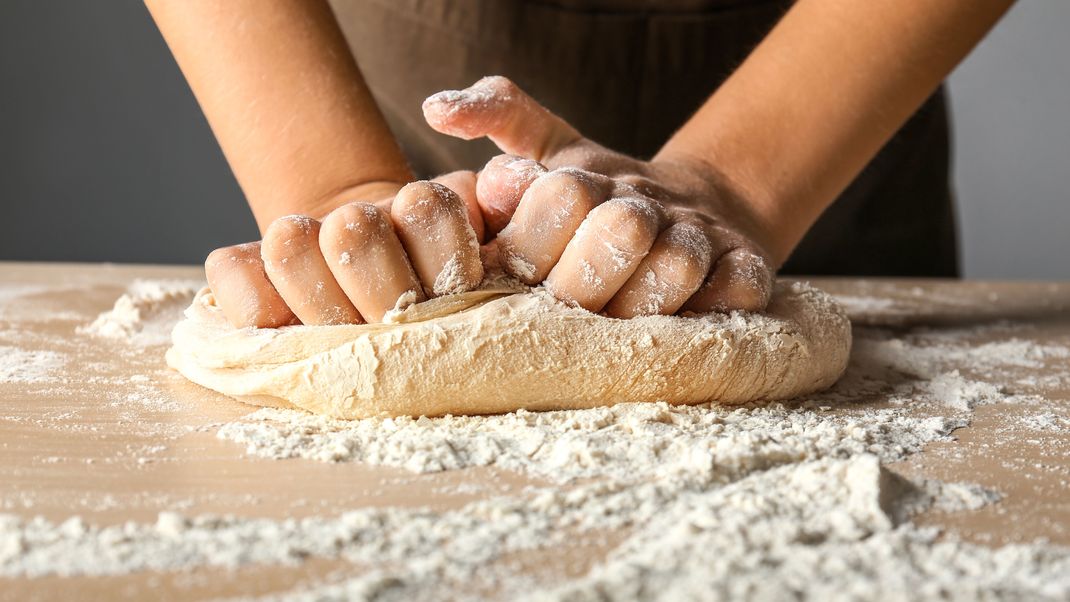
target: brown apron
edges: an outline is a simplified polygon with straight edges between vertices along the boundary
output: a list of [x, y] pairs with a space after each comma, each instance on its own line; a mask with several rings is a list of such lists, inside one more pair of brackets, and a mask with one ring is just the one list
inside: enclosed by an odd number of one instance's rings
[[[439, 90], [463, 88], [486, 74], [507, 76], [594, 141], [638, 157], [651, 157], [739, 64], [792, 3], [783, 0], [333, 0], [334, 9], [372, 91], [418, 175], [425, 177], [458, 169], [478, 169], [498, 151], [487, 141], [465, 142], [433, 132], [422, 120], [421, 102]], [[949, 159], [948, 127], [944, 93], [941, 89], [920, 109], [817, 222], [780, 273], [857, 275], [958, 276], [952, 197], [948, 179]]]

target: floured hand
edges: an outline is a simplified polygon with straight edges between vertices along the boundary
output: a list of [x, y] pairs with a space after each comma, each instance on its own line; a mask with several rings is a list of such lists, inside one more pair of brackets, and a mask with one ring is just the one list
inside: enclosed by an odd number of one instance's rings
[[340, 194], [339, 198], [360, 200], [339, 206], [320, 221], [308, 216], [295, 215], [278, 218], [266, 228], [263, 241], [222, 248], [211, 253], [205, 263], [207, 278], [218, 303], [232, 326], [276, 327], [299, 322], [314, 325], [377, 322], [401, 300], [413, 302], [433, 296], [466, 291], [478, 286], [484, 276], [478, 244], [483, 235], [483, 222], [475, 201], [475, 175], [470, 172], [456, 172], [426, 182], [357, 188]]
[[723, 185], [722, 180], [707, 164], [684, 157], [660, 156], [646, 162], [611, 151], [584, 137], [504, 77], [486, 77], [466, 90], [441, 92], [428, 98], [423, 107], [426, 120], [438, 131], [466, 139], [486, 136], [507, 154], [493, 158], [479, 175], [476, 198], [490, 233], [495, 233], [504, 269], [530, 285], [542, 281], [558, 299], [615, 317], [695, 311], [762, 310], [768, 302], [775, 265], [762, 238], [768, 234], [745, 202]]

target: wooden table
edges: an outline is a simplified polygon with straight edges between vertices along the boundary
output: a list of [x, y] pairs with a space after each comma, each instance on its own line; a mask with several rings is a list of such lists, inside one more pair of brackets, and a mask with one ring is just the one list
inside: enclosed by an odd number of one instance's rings
[[[278, 461], [246, 457], [239, 446], [215, 438], [213, 425], [248, 414], [250, 408], [187, 382], [163, 366], [163, 346], [151, 347], [147, 353], [77, 332], [110, 306], [134, 278], [203, 278], [199, 267], [0, 263], [0, 344], [48, 360], [55, 352], [69, 359], [57, 379], [14, 378], [0, 386], [0, 512], [61, 521], [76, 514], [96, 524], [154, 520], [161, 510], [275, 517], [331, 514], [361, 506], [421, 504], [450, 509], [474, 498], [444, 485], [489, 480], [502, 492], [523, 486], [524, 477], [479, 470], [416, 475], [388, 468], [294, 460]], [[1023, 435], [1012, 427], [1019, 407], [997, 404], [978, 407], [972, 425], [956, 432], [956, 441], [937, 443], [893, 467], [902, 474], [976, 483], [1002, 491], [1003, 501], [974, 511], [924, 514], [917, 522], [940, 526], [966, 539], [991, 545], [1042, 538], [1070, 545], [1070, 442], [1065, 429]], [[884, 300], [851, 309], [857, 324], [881, 325], [896, 333], [1005, 321], [1008, 327], [999, 335], [1070, 347], [1070, 284], [820, 279], [815, 284], [847, 299]], [[99, 578], [63, 577], [0, 579], [0, 598], [23, 600], [68, 597], [83, 599], [201, 598], [288, 590], [339, 568], [335, 561], [311, 560], [296, 567], [254, 567], [235, 570], [200, 570], [193, 574], [138, 574]], [[1070, 389], [1057, 387], [1044, 391], [1045, 405], [1070, 419]], [[557, 561], [579, 571], [592, 560], [563, 557]], [[1060, 370], [1070, 374], [1070, 360]]]

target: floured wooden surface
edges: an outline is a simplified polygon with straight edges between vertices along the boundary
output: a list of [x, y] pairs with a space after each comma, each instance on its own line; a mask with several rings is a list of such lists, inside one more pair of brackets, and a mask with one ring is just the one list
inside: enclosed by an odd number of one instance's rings
[[[529, 593], [570, 584], [576, 593], [635, 584], [613, 564], [616, 558], [643, 563], [636, 545], [670, 554], [688, 551], [688, 539], [653, 539], [640, 526], [658, 521], [634, 503], [655, 499], [628, 480], [647, 480], [661, 487], [660, 514], [700, 520], [691, 538], [719, 547], [739, 544], [714, 538], [700, 525], [732, 521], [734, 504], [767, 477], [814, 487], [813, 503], [890, 492], [883, 481], [843, 491], [840, 473], [864, 482], [890, 469], [905, 476], [973, 486], [957, 492], [975, 502], [996, 491], [1001, 501], [967, 511], [947, 500], [914, 518], [911, 525], [947, 528], [931, 546], [955, 540], [982, 566], [988, 549], [1043, 537], [1058, 545], [1070, 545], [1070, 358], [1070, 285], [820, 280], [817, 285], [839, 296], [859, 325], [855, 348], [864, 352], [838, 391], [797, 404], [711, 416], [700, 408], [643, 414], [638, 411], [515, 419], [390, 424], [399, 435], [389, 445], [380, 430], [269, 414], [243, 418], [251, 409], [186, 382], [164, 367], [153, 315], [144, 319], [152, 327], [89, 328], [123, 294], [199, 279], [200, 269], [6, 264], [0, 276], [0, 514], [44, 521], [0, 530], [25, 539], [0, 541], [0, 596], [20, 600], [74, 595], [84, 599], [166, 597], [196, 599], [277, 593], [299, 598], [307, 592], [390, 595], [392, 581], [454, 588], [475, 561], [487, 563], [483, 581], [469, 583], [467, 594], [486, 596], [514, 589]], [[454, 539], [480, 511], [515, 517], [514, 540], [487, 532], [475, 541], [501, 553], [490, 558], [444, 559], [437, 554], [457, 542], [396, 538], [413, 524]], [[155, 555], [164, 568], [145, 568], [116, 552], [116, 537], [143, 551], [197, 534], [218, 543], [237, 532], [256, 533], [265, 554], [245, 550], [181, 556], [172, 545]], [[972, 419], [949, 439], [923, 442], [925, 450], [894, 462], [890, 430], [931, 417], [942, 429]], [[391, 531], [362, 527], [361, 533], [396, 534], [381, 544], [383, 558], [403, 559], [399, 567], [379, 567], [358, 541], [325, 547], [323, 534], [347, 533], [372, 515]], [[862, 499], [851, 521], [877, 534], [847, 544], [897, 547], [880, 509]], [[782, 423], [811, 433], [780, 432], [802, 464], [783, 464], [769, 444], [746, 438]], [[99, 562], [86, 566], [56, 547], [38, 558], [41, 531], [60, 537], [69, 550], [96, 549]], [[561, 540], [557, 529], [542, 530], [537, 520], [571, 515], [577, 534]], [[507, 500], [533, 497], [546, 509], [505, 512]], [[736, 446], [705, 458], [688, 454], [719, 440]], [[639, 527], [623, 527], [595, 513], [613, 507], [610, 517], [642, 519]], [[860, 452], [867, 444], [888, 460], [880, 471]], [[678, 587], [701, 584], [681, 559]], [[775, 541], [773, 548], [804, 557], [803, 544]], [[590, 480], [614, 484], [615, 492], [584, 490]], [[821, 428], [839, 436], [842, 446], [812, 437]], [[282, 553], [281, 527], [290, 528], [291, 556]], [[688, 480], [702, 495], [687, 502], [683, 486]], [[594, 455], [575, 456], [579, 435]], [[662, 576], [649, 575], [647, 585], [663, 588]], [[554, 492], [575, 492], [572, 506]], [[637, 429], [625, 440], [616, 431]], [[288, 516], [306, 520], [286, 527]], [[786, 517], [769, 514], [770, 526]]]

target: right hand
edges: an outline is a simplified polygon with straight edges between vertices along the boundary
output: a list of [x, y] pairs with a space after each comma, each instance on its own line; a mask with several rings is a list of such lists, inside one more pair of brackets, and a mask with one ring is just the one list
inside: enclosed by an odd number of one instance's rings
[[346, 201], [320, 220], [307, 216], [294, 215], [277, 218], [264, 230], [264, 240], [217, 249], [209, 255], [205, 263], [207, 279], [219, 306], [233, 327], [272, 328], [297, 323], [317, 325], [377, 322], [404, 297], [413, 302], [426, 299], [428, 293], [435, 296], [477, 288], [484, 275], [478, 247], [484, 236], [483, 220], [475, 200], [475, 173], [462, 171], [408, 184], [383, 183], [354, 187], [334, 197]]
[[494, 234], [502, 267], [527, 285], [544, 283], [547, 291], [565, 303], [616, 318], [683, 312], [762, 311], [770, 297], [776, 262], [775, 245], [784, 238], [760, 218], [749, 199], [737, 193], [715, 164], [687, 151], [664, 149], [648, 161], [617, 153], [585, 137], [506, 78], [491, 75], [465, 89], [434, 94], [423, 105], [426, 120], [436, 131], [464, 139], [487, 137], [507, 154], [494, 157], [479, 174], [476, 196], [489, 232]]

